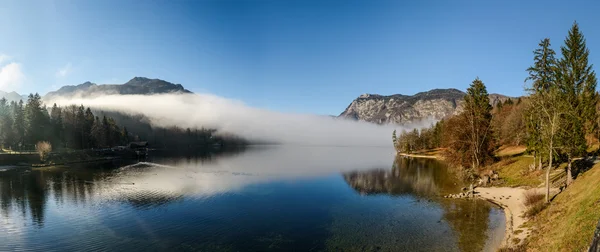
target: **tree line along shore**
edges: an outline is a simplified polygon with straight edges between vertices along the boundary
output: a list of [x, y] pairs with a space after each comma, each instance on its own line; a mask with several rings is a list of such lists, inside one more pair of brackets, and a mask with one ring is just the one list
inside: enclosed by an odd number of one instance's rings
[[[596, 226], [600, 218], [600, 165], [596, 165], [600, 144], [600, 96], [596, 90], [597, 82], [596, 75], [588, 58], [590, 53], [584, 35], [575, 21], [560, 48], [560, 58], [547, 38], [542, 39], [533, 53], [533, 64], [525, 71], [529, 74], [525, 81], [525, 96], [504, 101], [492, 106], [484, 82], [477, 77], [471, 84], [464, 99], [464, 109], [460, 114], [441, 120], [430, 127], [401, 133], [393, 132], [393, 144], [400, 154], [438, 156], [454, 168], [462, 178], [488, 186], [522, 188], [526, 191], [517, 196], [524, 207], [523, 213], [515, 213], [526, 220], [520, 230], [530, 230], [526, 236], [520, 235], [523, 239], [516, 238], [505, 245], [502, 251], [581, 251], [589, 248]], [[499, 180], [490, 181], [489, 173], [498, 173]]]
[[94, 110], [83, 105], [72, 105], [61, 107], [56, 104], [49, 108], [44, 104], [40, 94], [29, 94], [27, 101], [9, 102], [4, 98], [0, 99], [0, 164], [36, 163], [31, 158], [31, 154], [38, 154], [42, 162], [50, 161], [47, 157], [59, 159], [63, 162], [99, 159], [103, 157], [101, 150], [125, 148], [133, 142], [148, 142], [152, 148], [187, 151], [191, 150], [224, 149], [248, 144], [244, 139], [230, 134], [222, 134], [213, 129], [199, 128], [159, 127], [152, 125], [150, 119], [142, 115], [135, 115], [112, 111]]

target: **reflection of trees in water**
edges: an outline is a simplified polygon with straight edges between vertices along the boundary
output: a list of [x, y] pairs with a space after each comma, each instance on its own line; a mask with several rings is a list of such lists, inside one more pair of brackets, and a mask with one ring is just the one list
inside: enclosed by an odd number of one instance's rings
[[26, 216], [28, 212], [36, 226], [42, 227], [44, 218], [45, 206], [47, 197], [45, 189], [46, 187], [46, 182], [44, 174], [40, 173], [26, 173], [7, 171], [0, 174], [0, 209], [3, 215], [8, 217], [12, 207], [17, 208], [16, 212], [20, 212], [22, 216]]
[[29, 213], [33, 222], [39, 226], [43, 226], [45, 209], [49, 196], [53, 196], [57, 204], [64, 204], [65, 198], [70, 202], [77, 204], [85, 204], [88, 197], [92, 194], [91, 190], [93, 190], [91, 184], [86, 184], [86, 181], [94, 181], [107, 175], [100, 170], [93, 169], [92, 171], [83, 172], [77, 169], [69, 170], [57, 167], [53, 169], [25, 170], [19, 169], [11, 170], [0, 173], [0, 210], [2, 214], [8, 218], [10, 214], [20, 214], [24, 217]]
[[479, 251], [483, 250], [487, 240], [486, 234], [489, 224], [489, 217], [491, 209], [489, 203], [479, 200], [468, 200], [446, 199], [440, 196], [459, 190], [461, 183], [457, 177], [449, 172], [446, 166], [435, 160], [401, 157], [397, 157], [391, 169], [375, 169], [367, 171], [360, 171], [350, 172], [343, 175], [347, 183], [357, 191], [363, 194], [379, 194], [402, 195], [408, 194], [429, 199], [438, 204], [444, 210], [443, 217], [457, 234], [458, 247], [463, 251]]
[[481, 200], [461, 200], [443, 199], [439, 202], [444, 209], [443, 216], [457, 234], [459, 248], [463, 251], [481, 251], [483, 250], [487, 240], [487, 231], [489, 227], [489, 217], [491, 209], [490, 205]]
[[[37, 226], [42, 227], [44, 223], [44, 216], [49, 198], [54, 200], [55, 205], [72, 204], [78, 206], [83, 206], [94, 200], [113, 200], [126, 202], [135, 207], [145, 208], [169, 203], [180, 198], [180, 195], [172, 195], [167, 192], [136, 193], [138, 194], [119, 193], [131, 189], [132, 184], [119, 183], [124, 176], [136, 176], [115, 168], [130, 164], [134, 161], [115, 161], [117, 162], [80, 164], [69, 167], [56, 167], [30, 170], [16, 169], [0, 172], [0, 214], [7, 218], [15, 218], [14, 214], [24, 217], [30, 216], [32, 220]], [[138, 174], [143, 174], [153, 169], [138, 168]]]
[[347, 183], [354, 189], [363, 194], [375, 194], [382, 193], [396, 195], [410, 194], [424, 197], [437, 195], [456, 188], [455, 182], [452, 176], [448, 174], [446, 166], [435, 160], [425, 159], [418, 159], [402, 157], [398, 157], [394, 162], [391, 170], [387, 169], [375, 169], [368, 171], [358, 171], [345, 173], [344, 177]]

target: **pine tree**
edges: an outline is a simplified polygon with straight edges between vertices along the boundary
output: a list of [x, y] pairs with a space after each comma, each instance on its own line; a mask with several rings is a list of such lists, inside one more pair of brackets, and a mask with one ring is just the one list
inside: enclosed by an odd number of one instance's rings
[[77, 108], [76, 117], [75, 132], [74, 132], [77, 136], [77, 140], [76, 144], [77, 148], [82, 149], [86, 147], [85, 116], [85, 108], [82, 104]]
[[121, 138], [122, 135], [119, 127], [114, 119], [110, 117], [107, 118], [109, 133], [110, 138], [109, 141], [109, 146], [111, 147], [120, 144], [122, 139]]
[[[549, 155], [549, 170], [552, 163], [552, 159], [553, 147], [546, 148], [549, 143], [542, 140], [548, 140], [548, 137], [553, 138], [553, 136], [541, 135], [544, 133], [548, 133], [548, 127], [542, 127], [548, 125], [551, 116], [546, 114], [540, 114], [540, 111], [555, 111], [549, 108], [555, 105], [541, 100], [545, 96], [550, 93], [550, 88], [555, 86], [555, 77], [556, 63], [555, 52], [551, 47], [550, 39], [545, 38], [537, 45], [539, 46], [534, 52], [534, 65], [528, 68], [527, 71], [529, 74], [525, 81], [532, 80], [532, 85], [527, 90], [532, 96], [532, 101], [526, 113], [527, 121], [527, 147], [538, 159], [541, 169], [542, 155]], [[532, 165], [536, 165], [535, 157]], [[541, 106], [547, 110], [540, 110]], [[544, 139], [543, 136], [549, 136]], [[546, 129], [546, 132], [541, 131]]]
[[559, 60], [556, 74], [557, 78], [557, 82], [563, 94], [564, 107], [565, 111], [564, 119], [561, 125], [561, 140], [560, 144], [568, 159], [567, 174], [567, 186], [572, 180], [571, 169], [572, 158], [584, 155], [586, 148], [585, 133], [592, 134], [596, 129], [596, 105], [598, 98], [596, 91], [596, 77], [591, 65], [588, 62], [589, 51], [586, 47], [586, 42], [584, 37], [579, 28], [578, 24], [575, 22], [569, 31], [561, 50], [563, 57]]
[[22, 100], [20, 100], [17, 106], [15, 106], [13, 111], [14, 119], [14, 127], [16, 136], [15, 137], [15, 145], [19, 147], [19, 150], [22, 150], [25, 144], [25, 134], [26, 126], [25, 117], [24, 104]]
[[393, 146], [396, 147], [397, 138], [396, 134], [396, 130], [394, 130], [392, 136]]
[[63, 126], [62, 109], [55, 103], [52, 108], [50, 114], [50, 118], [53, 135], [53, 139], [52, 144], [55, 148], [59, 146], [63, 146], [64, 142], [64, 130]]
[[529, 123], [528, 124], [529, 135], [528, 148], [535, 150], [539, 150], [540, 154], [545, 153], [548, 157], [548, 165], [545, 176], [546, 192], [546, 202], [550, 202], [549, 193], [550, 184], [549, 177], [553, 164], [554, 157], [557, 152], [559, 128], [564, 112], [562, 91], [557, 83], [557, 70], [554, 50], [550, 48], [550, 40], [546, 38], [539, 43], [539, 48], [534, 51], [534, 64], [527, 69], [529, 76], [526, 80], [532, 81], [531, 86], [525, 89], [530, 93]]
[[96, 116], [91, 130], [91, 134], [93, 141], [93, 147], [100, 147], [103, 145], [103, 141], [102, 126], [99, 117]]
[[467, 130], [468, 132], [470, 158], [473, 170], [477, 169], [493, 156], [493, 145], [491, 124], [492, 116], [491, 112], [492, 108], [489, 102], [489, 95], [483, 82], [478, 78], [476, 78], [467, 90], [467, 94], [465, 97], [465, 111], [463, 112], [463, 116], [469, 126]]
[[110, 125], [109, 125], [107, 117], [104, 115], [101, 123], [102, 127], [103, 138], [104, 147], [109, 147], [111, 143]]
[[543, 168], [541, 166], [542, 157], [544, 154], [544, 146], [542, 140], [540, 121], [538, 113], [533, 106], [528, 106], [524, 114], [525, 120], [526, 137], [525, 141], [527, 149], [533, 156], [533, 167], [537, 167], [538, 163], [540, 164], [539, 169]]
[[84, 133], [84, 148], [91, 148], [93, 145], [93, 139], [91, 133], [92, 129], [95, 119], [95, 117], [90, 108], [88, 107], [85, 111], [85, 112], [82, 125]]
[[25, 145], [29, 147], [33, 147], [38, 141], [43, 141], [47, 134], [47, 112], [43, 110], [45, 109], [41, 100], [41, 96], [37, 93], [29, 95], [27, 103], [25, 107], [25, 115], [26, 129], [25, 133], [26, 137], [26, 141]]
[[2, 98], [0, 101], [0, 144], [5, 148], [11, 148], [14, 142], [13, 119], [9, 106], [6, 99]]
[[126, 127], [123, 127], [122, 136], [123, 136], [122, 138], [123, 140], [122, 139], [122, 144], [128, 144], [130, 141], [129, 133]]

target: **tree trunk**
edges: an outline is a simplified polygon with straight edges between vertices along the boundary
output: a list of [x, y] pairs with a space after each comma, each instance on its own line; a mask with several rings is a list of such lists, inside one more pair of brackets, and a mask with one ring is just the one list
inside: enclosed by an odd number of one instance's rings
[[538, 168], [539, 170], [543, 170], [543, 165], [542, 158], [541, 154], [539, 160], [539, 164]]
[[549, 199], [550, 193], [550, 178], [549, 180], [551, 170], [552, 168], [552, 149], [550, 149], [549, 159], [548, 162], [549, 162], [548, 167], [546, 173], [546, 192], [545, 199], [548, 204], [550, 201], [550, 197]]
[[[535, 152], [533, 152], [533, 162], [532, 166], [534, 171], [536, 169], [537, 161], [536, 163], [537, 153]], [[531, 172], [531, 169], [530, 170]]]
[[572, 182], [573, 181], [572, 174], [572, 160], [569, 156], [567, 170], [567, 174], [566, 185], [569, 186]]

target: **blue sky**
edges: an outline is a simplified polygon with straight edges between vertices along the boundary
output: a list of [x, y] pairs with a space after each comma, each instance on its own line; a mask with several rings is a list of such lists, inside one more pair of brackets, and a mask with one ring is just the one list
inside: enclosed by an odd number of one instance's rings
[[591, 63], [600, 63], [600, 1], [522, 1], [315, 1], [269, 0], [209, 1], [62, 1], [2, 1], [0, 12], [0, 90], [23, 93], [34, 92], [46, 93], [63, 85], [72, 85], [90, 81], [97, 83], [123, 83], [135, 76], [158, 78], [181, 84], [195, 92], [206, 92], [242, 101], [249, 105], [278, 111], [337, 115], [355, 98], [363, 93], [392, 94], [411, 94], [435, 88], [456, 88], [464, 90], [477, 75], [488, 87], [489, 92], [515, 96], [523, 94], [525, 70], [532, 62], [532, 53], [541, 38], [549, 37], [557, 51], [574, 20], [578, 21], [591, 49]]

